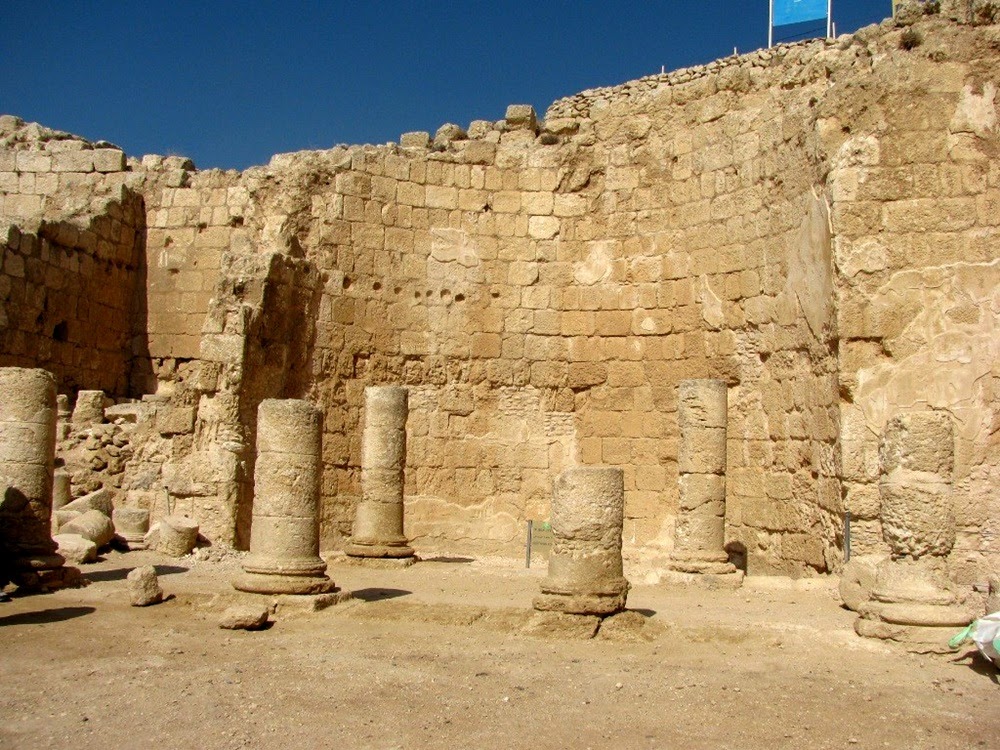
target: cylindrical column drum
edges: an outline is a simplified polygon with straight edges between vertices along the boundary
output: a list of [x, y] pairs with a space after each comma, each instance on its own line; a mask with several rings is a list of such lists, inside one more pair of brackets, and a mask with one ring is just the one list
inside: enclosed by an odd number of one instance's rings
[[674, 570], [687, 573], [729, 574], [736, 572], [725, 550], [725, 488], [727, 415], [727, 387], [725, 381], [713, 379], [696, 379], [680, 381], [678, 399], [678, 418], [680, 441], [678, 458], [679, 480], [679, 500], [674, 539], [674, 547], [669, 565]]
[[64, 563], [63, 558], [55, 553], [57, 546], [51, 536], [51, 511], [55, 449], [56, 411], [56, 389], [54, 377], [43, 369], [0, 368], [0, 489], [4, 490], [0, 503], [0, 534], [14, 570], [45, 570], [58, 568]]
[[365, 410], [363, 434], [361, 475], [362, 495], [356, 509], [351, 543], [345, 548], [348, 555], [363, 557], [404, 558], [413, 557], [413, 549], [409, 546], [404, 533], [404, 473], [406, 458], [406, 424], [408, 416], [408, 397], [406, 388], [398, 386], [374, 386], [365, 388]]
[[326, 564], [319, 555], [318, 503], [321, 474], [321, 443], [322, 419], [320, 411], [306, 401], [269, 399], [261, 402], [258, 412], [257, 435], [257, 457], [255, 467], [253, 513], [249, 554], [243, 565], [245, 573], [233, 585], [240, 590], [268, 593], [313, 594], [331, 591], [335, 585], [326, 575]]
[[553, 545], [549, 559], [548, 575], [540, 585], [541, 594], [534, 599], [534, 609], [575, 614], [606, 615], [624, 610], [630, 583], [623, 577], [622, 548], [622, 535], [624, 512], [624, 490], [623, 471], [619, 468], [598, 466], [572, 468], [560, 473], [554, 484], [551, 525], [553, 534]]

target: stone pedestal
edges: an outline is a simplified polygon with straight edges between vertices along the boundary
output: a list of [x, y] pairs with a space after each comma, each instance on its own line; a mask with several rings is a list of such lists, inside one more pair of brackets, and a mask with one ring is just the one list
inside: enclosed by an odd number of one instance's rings
[[11, 368], [0, 368], [0, 516], [0, 553], [8, 557], [4, 567], [8, 566], [15, 581], [25, 580], [35, 572], [56, 569], [62, 566], [64, 559], [56, 553], [57, 545], [51, 537], [51, 509], [55, 452], [56, 408], [55, 380], [50, 373], [40, 369]]
[[956, 526], [951, 503], [954, 442], [951, 416], [942, 412], [919, 412], [895, 417], [887, 424], [880, 447], [880, 509], [883, 537], [890, 548], [890, 557], [877, 565], [870, 601], [860, 606], [855, 628], [858, 634], [946, 648], [951, 629], [967, 624], [977, 613], [968, 595], [950, 581], [947, 568], [947, 557], [955, 542]]
[[233, 583], [238, 590], [270, 594], [317, 594], [331, 591], [336, 587], [326, 575], [326, 564], [319, 555], [318, 503], [322, 465], [321, 458], [322, 417], [318, 409], [305, 401], [268, 399], [259, 404], [257, 429], [257, 458], [255, 467], [253, 512], [249, 553], [243, 565], [245, 573]]
[[365, 407], [361, 475], [362, 495], [356, 510], [351, 541], [344, 551], [351, 557], [391, 559], [413, 562], [414, 552], [404, 534], [404, 472], [406, 457], [406, 423], [408, 415], [408, 400], [406, 388], [397, 386], [373, 386], [365, 389]]
[[679, 385], [678, 417], [680, 440], [678, 460], [679, 476], [679, 503], [674, 539], [674, 547], [668, 567], [673, 571], [688, 574], [737, 575], [739, 571], [729, 562], [725, 547], [727, 387], [723, 380], [683, 380]]
[[104, 411], [106, 403], [106, 397], [103, 391], [95, 390], [82, 390], [78, 392], [76, 403], [71, 418], [72, 427], [77, 430], [84, 429], [96, 424], [102, 424], [104, 420]]
[[552, 508], [553, 545], [549, 558], [548, 576], [540, 584], [540, 594], [533, 601], [534, 609], [580, 615], [610, 615], [625, 609], [629, 583], [624, 577], [621, 549], [624, 507], [623, 470], [610, 467], [577, 467], [565, 471], [555, 480]]
[[112, 513], [112, 520], [116, 536], [129, 550], [146, 549], [145, 537], [149, 530], [150, 514], [148, 510], [139, 508], [115, 508]]

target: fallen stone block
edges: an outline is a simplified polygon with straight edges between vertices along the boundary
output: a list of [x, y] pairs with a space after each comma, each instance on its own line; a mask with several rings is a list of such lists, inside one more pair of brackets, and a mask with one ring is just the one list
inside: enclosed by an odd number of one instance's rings
[[59, 529], [59, 534], [77, 534], [93, 542], [99, 549], [110, 543], [114, 537], [114, 529], [110, 518], [98, 510], [88, 510]]
[[106, 488], [101, 488], [64, 505], [61, 510], [72, 511], [76, 511], [84, 513], [90, 510], [97, 510], [109, 518], [112, 516], [113, 506], [111, 493]]
[[131, 606], [146, 606], [160, 602], [163, 598], [163, 593], [159, 585], [155, 568], [150, 565], [134, 568], [127, 576], [126, 582]]
[[218, 627], [222, 629], [237, 630], [259, 630], [265, 627], [268, 621], [269, 610], [266, 606], [240, 605], [227, 608], [221, 616], [218, 622]]
[[66, 563], [77, 564], [83, 564], [97, 561], [97, 545], [92, 541], [78, 534], [55, 534], [52, 539], [58, 544], [57, 553], [66, 559]]
[[195, 521], [185, 516], [176, 515], [166, 517], [159, 522], [157, 548], [160, 553], [174, 557], [182, 557], [188, 554], [194, 549], [197, 539], [199, 527]]

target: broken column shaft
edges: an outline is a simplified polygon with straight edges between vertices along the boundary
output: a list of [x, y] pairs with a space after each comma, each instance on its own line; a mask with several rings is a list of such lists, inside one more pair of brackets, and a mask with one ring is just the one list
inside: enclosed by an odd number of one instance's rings
[[552, 515], [553, 546], [550, 554], [548, 575], [540, 585], [541, 593], [533, 601], [534, 609], [584, 615], [607, 615], [622, 611], [625, 607], [629, 584], [623, 575], [622, 538], [624, 511], [624, 489], [623, 470], [611, 467], [577, 467], [561, 472], [554, 484]]
[[261, 402], [258, 411], [257, 436], [257, 455], [254, 477], [254, 501], [249, 554], [243, 563], [244, 574], [233, 583], [237, 589], [258, 593], [315, 594], [331, 591], [335, 585], [326, 575], [326, 564], [319, 555], [318, 505], [321, 471], [321, 442], [322, 420], [320, 411], [306, 401], [269, 399]]
[[351, 557], [412, 559], [414, 553], [404, 533], [404, 473], [406, 458], [406, 425], [408, 414], [408, 398], [406, 388], [397, 386], [373, 386], [365, 388], [365, 408], [361, 465], [362, 496], [356, 509], [352, 537], [346, 551]]
[[951, 414], [929, 411], [901, 415], [890, 420], [885, 429], [880, 447], [880, 509], [883, 537], [890, 549], [890, 558], [878, 564], [871, 600], [859, 608], [860, 617], [855, 626], [857, 632], [864, 635], [917, 642], [923, 639], [942, 640], [932, 629], [964, 625], [977, 614], [970, 608], [967, 595], [950, 581], [946, 560], [956, 540], [956, 524], [952, 508], [952, 480], [954, 457], [954, 440]]
[[55, 380], [45, 369], [0, 368], [0, 491], [0, 535], [4, 552], [15, 573], [58, 569], [65, 561], [56, 552], [57, 546], [51, 537], [51, 510], [55, 453], [56, 411]]
[[699, 379], [681, 381], [679, 385], [678, 420], [680, 432], [680, 443], [678, 460], [679, 478], [679, 503], [670, 568], [686, 573], [732, 574], [736, 572], [725, 550], [725, 538], [727, 403], [727, 386], [723, 380]]

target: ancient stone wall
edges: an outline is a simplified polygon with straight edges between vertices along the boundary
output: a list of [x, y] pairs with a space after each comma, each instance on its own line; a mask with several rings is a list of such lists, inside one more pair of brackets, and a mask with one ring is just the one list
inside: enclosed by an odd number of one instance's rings
[[[952, 570], [966, 582], [998, 563], [997, 417], [1000, 292], [1000, 138], [996, 108], [998, 38], [995, 26], [959, 36], [956, 27], [928, 18], [910, 29], [922, 42], [911, 50], [900, 49], [901, 30], [878, 40], [858, 37], [855, 46], [872, 49], [872, 65], [860, 67], [847, 85], [835, 88], [820, 106], [818, 124], [831, 187], [840, 346], [842, 472], [846, 508], [855, 516], [853, 548], [861, 553], [885, 552], [878, 515], [878, 440], [887, 423], [898, 413], [931, 409], [951, 414], [955, 428], [954, 504], [960, 531], [952, 556]], [[880, 56], [897, 72], [883, 75]]]
[[129, 350], [134, 321], [135, 289], [142, 274], [146, 219], [141, 199], [120, 181], [107, 180], [108, 173], [120, 173], [126, 160], [122, 151], [22, 122], [12, 117], [0, 118], [0, 324], [0, 364], [6, 366], [43, 367], [55, 375], [61, 392], [74, 392], [79, 389], [102, 389], [121, 396], [127, 393], [131, 359]]
[[[371, 384], [403, 384], [409, 388], [405, 529], [419, 551], [515, 553], [527, 519], [548, 519], [553, 477], [575, 465], [611, 464], [625, 470], [624, 553], [633, 571], [659, 570], [671, 552], [678, 499], [677, 385], [687, 378], [720, 378], [728, 387], [726, 535], [729, 552], [753, 574], [835, 571], [842, 561], [842, 512], [854, 513], [854, 551], [878, 550], [877, 440], [886, 422], [900, 411], [935, 408], [956, 416], [955, 505], [960, 528], [952, 568], [967, 578], [996, 563], [996, 405], [998, 150], [996, 91], [1000, 42], [997, 25], [962, 26], [921, 14], [838, 39], [784, 46], [560, 100], [539, 123], [528, 108], [512, 107], [504, 120], [403, 136], [400, 144], [284, 154], [243, 173], [198, 170], [179, 157], [131, 159], [122, 171], [90, 177], [88, 199], [117, 185], [141, 197], [146, 226], [136, 280], [128, 395], [144, 398], [122, 487], [128, 501], [161, 515], [180, 510], [195, 516], [212, 541], [247, 546], [251, 521], [257, 407], [264, 398], [307, 398], [323, 411], [322, 535], [325, 548], [341, 547], [349, 535], [360, 484], [362, 392]], [[25, 203], [19, 175], [11, 214], [21, 231], [38, 205]]]

